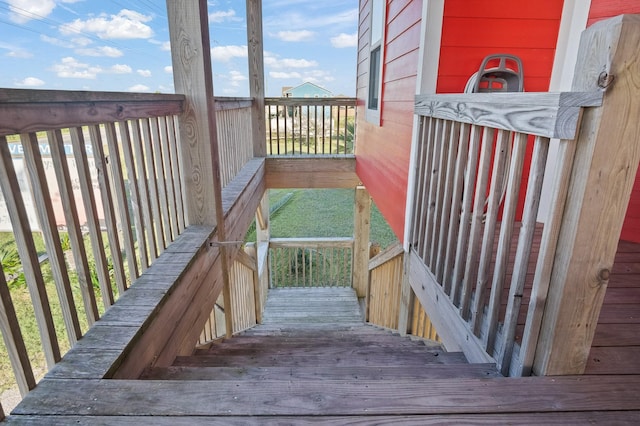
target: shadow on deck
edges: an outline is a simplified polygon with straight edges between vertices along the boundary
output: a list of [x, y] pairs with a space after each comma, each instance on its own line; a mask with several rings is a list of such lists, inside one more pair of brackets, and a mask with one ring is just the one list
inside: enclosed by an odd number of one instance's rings
[[363, 323], [354, 290], [313, 288], [270, 290], [263, 324], [189, 356], [176, 358], [171, 367], [146, 370], [141, 380], [45, 379], [25, 399], [8, 420], [9, 424], [236, 424], [423, 424], [458, 423], [473, 424], [512, 423], [545, 424], [601, 422], [634, 423], [638, 420], [637, 402], [640, 397], [640, 376], [586, 376], [509, 378], [499, 377], [492, 365], [468, 364], [461, 353], [446, 353], [438, 343], [412, 339]]

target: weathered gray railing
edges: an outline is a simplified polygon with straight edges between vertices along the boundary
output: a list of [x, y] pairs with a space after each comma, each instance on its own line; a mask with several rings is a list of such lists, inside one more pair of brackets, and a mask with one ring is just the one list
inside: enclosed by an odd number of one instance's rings
[[321, 287], [352, 286], [352, 266], [353, 238], [272, 238], [269, 243], [269, 256], [270, 288], [291, 287]]
[[295, 155], [352, 154], [356, 151], [354, 145], [355, 137], [355, 98], [265, 98], [267, 155]]
[[[60, 360], [63, 351], [74, 344], [100, 316], [185, 228], [179, 134], [176, 116], [182, 112], [184, 96], [177, 95], [19, 90], [1, 89], [0, 94], [0, 185], [6, 209], [1, 220], [13, 231], [41, 340], [46, 366], [36, 366], [39, 371], [48, 369]], [[18, 386], [23, 395], [35, 386], [34, 373], [14, 309], [14, 302], [3, 274], [0, 274], [0, 326]], [[32, 233], [35, 229], [42, 233], [53, 278], [50, 284], [44, 277]], [[67, 341], [61, 346], [54, 324], [61, 324], [66, 332]], [[50, 300], [46, 290], [56, 287], [58, 301]], [[52, 308], [53, 304], [61, 306], [62, 320], [57, 320]], [[68, 245], [62, 242], [60, 228], [68, 233]]]
[[253, 156], [251, 113], [253, 102], [251, 98], [235, 98], [215, 97], [217, 134], [218, 138], [221, 186], [224, 188]]
[[[530, 372], [546, 296], [545, 283], [555, 256], [558, 228], [566, 195], [566, 188], [554, 191], [551, 213], [540, 235], [542, 225], [536, 223], [551, 138], [562, 138], [556, 178], [563, 183], [573, 167], [572, 155], [564, 153], [575, 137], [583, 106], [598, 106], [603, 98], [600, 92], [588, 93], [538, 93], [443, 95], [419, 95], [416, 100], [415, 111], [420, 117], [420, 134], [415, 159], [416, 175], [412, 209], [411, 266], [412, 287], [426, 304], [427, 314], [456, 333], [469, 359], [480, 361], [496, 361], [504, 374], [518, 375]], [[528, 171], [523, 165], [528, 151], [533, 153]]]

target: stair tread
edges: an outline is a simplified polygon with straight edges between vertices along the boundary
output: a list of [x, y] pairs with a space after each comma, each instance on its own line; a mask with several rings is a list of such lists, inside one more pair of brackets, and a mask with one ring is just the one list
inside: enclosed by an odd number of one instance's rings
[[478, 378], [500, 377], [494, 364], [446, 364], [442, 365], [426, 365], [419, 368], [412, 366], [379, 366], [321, 367], [317, 366], [299, 367], [205, 367], [176, 366], [149, 369], [143, 374], [142, 379], [164, 380], [312, 380], [322, 378], [330, 380], [379, 380], [412, 379]]

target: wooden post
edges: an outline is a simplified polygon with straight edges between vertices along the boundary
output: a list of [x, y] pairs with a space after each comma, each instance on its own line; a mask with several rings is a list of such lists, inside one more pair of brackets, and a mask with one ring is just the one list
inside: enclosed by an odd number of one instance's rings
[[558, 243], [533, 368], [535, 375], [580, 374], [584, 372], [600, 311], [617, 248], [623, 222], [640, 159], [640, 127], [637, 122], [640, 115], [640, 83], [637, 77], [640, 73], [640, 15], [624, 15], [598, 23], [585, 31], [582, 37], [572, 91], [605, 90], [602, 107], [585, 109], [576, 146], [575, 160], [569, 183], [569, 192], [561, 222]]
[[398, 323], [398, 330], [401, 335], [404, 336], [409, 332], [410, 324], [410, 319], [412, 316], [413, 301], [414, 297], [409, 280], [409, 268], [408, 253], [405, 252], [403, 259], [403, 270], [399, 304]]
[[371, 199], [366, 189], [362, 186], [358, 186], [355, 191], [354, 231], [353, 261], [352, 268], [353, 279], [352, 284], [359, 298], [366, 298], [368, 290], [369, 270], [368, 266], [369, 260], [370, 222]]
[[183, 184], [186, 208], [186, 225], [216, 225], [216, 218], [214, 180], [214, 164], [218, 165], [218, 159], [213, 153], [217, 140], [208, 23], [207, 2], [203, 0], [188, 0], [177, 2], [167, 0], [167, 7], [170, 35], [175, 92], [186, 95], [184, 111], [179, 117], [182, 167], [184, 178]]
[[262, 0], [246, 0], [246, 8], [249, 80], [250, 95], [253, 99], [252, 114], [253, 154], [256, 157], [262, 157], [266, 156], [265, 102], [264, 77], [263, 42], [262, 21]]
[[[183, 188], [185, 188], [187, 225], [216, 225], [218, 241], [225, 243], [224, 215], [222, 208], [222, 193], [220, 175], [218, 144], [211, 62], [207, 4], [207, 0], [186, 0], [181, 2], [167, 1], [167, 9], [170, 33], [175, 92], [185, 94], [186, 100], [183, 113], [179, 118], [182, 158], [184, 174]], [[223, 295], [225, 302], [225, 313], [227, 337], [231, 337], [233, 323], [231, 305], [229, 270], [229, 261], [225, 245], [221, 244], [220, 248], [222, 259]]]

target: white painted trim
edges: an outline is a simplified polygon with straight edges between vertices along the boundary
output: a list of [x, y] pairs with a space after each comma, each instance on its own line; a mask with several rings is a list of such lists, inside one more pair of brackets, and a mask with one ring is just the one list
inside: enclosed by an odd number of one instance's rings
[[[442, 28], [444, 9], [444, 0], [424, 0], [421, 19], [421, 32], [416, 83], [416, 94], [435, 93], [436, 88], [439, 64]], [[414, 182], [416, 178], [416, 158], [417, 154], [419, 122], [418, 118], [414, 117], [410, 163], [407, 185], [407, 197], [405, 209], [405, 222], [403, 242], [405, 250], [409, 250], [411, 226], [411, 213], [414, 206]]]
[[[369, 42], [368, 68], [365, 104], [365, 120], [377, 126], [381, 126], [381, 112], [383, 105], [383, 90], [385, 58], [386, 28], [386, 18], [387, 0], [379, 0], [384, 3], [382, 10], [382, 26], [381, 30], [382, 32], [380, 41], [372, 44], [371, 36], [373, 23], [370, 21]], [[379, 68], [378, 81], [378, 105], [376, 109], [370, 109], [368, 104], [369, 100], [370, 67], [371, 52], [379, 46], [380, 48]], [[373, 20], [373, 0], [372, 3], [370, 16]]]
[[[575, 66], [577, 59], [581, 33], [586, 29], [591, 0], [565, 0], [563, 8], [550, 83], [549, 91], [553, 92], [570, 91], [571, 89]], [[537, 221], [545, 223], [549, 214], [551, 193], [556, 174], [556, 164], [559, 144], [557, 140], [552, 140], [550, 145], [538, 216]]]

